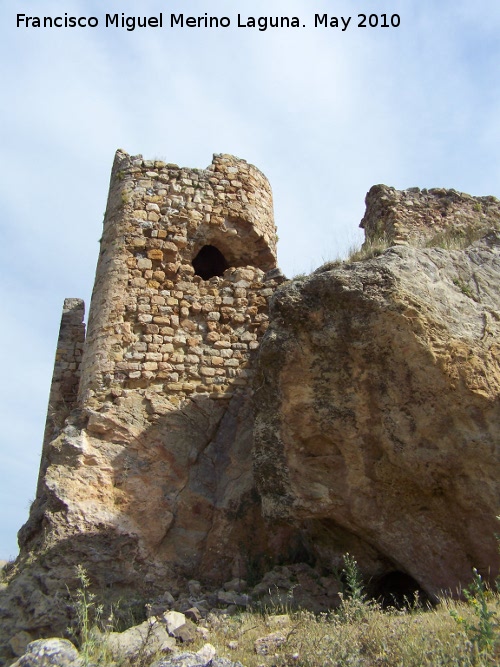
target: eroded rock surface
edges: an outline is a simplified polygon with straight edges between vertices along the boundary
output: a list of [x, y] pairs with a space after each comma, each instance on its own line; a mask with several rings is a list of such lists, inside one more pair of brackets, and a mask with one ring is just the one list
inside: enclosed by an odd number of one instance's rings
[[28, 646], [25, 654], [20, 657], [19, 660], [14, 663], [13, 667], [84, 667], [84, 661], [79, 655], [78, 651], [71, 642], [65, 639], [57, 638], [52, 638], [33, 641]]
[[269, 532], [263, 521], [253, 479], [252, 464], [253, 421], [249, 393], [241, 392], [224, 402], [201, 396], [178, 408], [159, 394], [143, 397], [131, 391], [103, 412], [76, 412], [51, 445], [51, 460], [44, 477], [42, 491], [20, 536], [24, 555], [19, 564], [20, 574], [12, 580], [0, 603], [0, 616], [7, 641], [16, 631], [26, 630], [36, 635], [64, 631], [75, 608], [76, 590], [82, 587], [76, 572], [79, 563], [86, 568], [92, 590], [106, 593], [106, 602], [126, 598], [126, 605], [140, 599], [142, 606], [176, 582], [185, 582], [194, 576], [219, 585], [232, 576], [244, 575], [249, 562], [264, 553], [285, 553], [291, 544], [289, 528]]
[[265, 516], [292, 521], [309, 538], [310, 549], [327, 568], [339, 562], [339, 552], [354, 553], [364, 573], [377, 579], [389, 576], [412, 577], [431, 597], [446, 589], [455, 594], [460, 582], [468, 581], [474, 566], [486, 577], [493, 577], [499, 565], [495, 536], [499, 506], [500, 452], [500, 236], [492, 232], [485, 240], [462, 251], [393, 247], [376, 259], [345, 265], [281, 286], [271, 303], [271, 326], [261, 344], [255, 392], [256, 412], [254, 465]]

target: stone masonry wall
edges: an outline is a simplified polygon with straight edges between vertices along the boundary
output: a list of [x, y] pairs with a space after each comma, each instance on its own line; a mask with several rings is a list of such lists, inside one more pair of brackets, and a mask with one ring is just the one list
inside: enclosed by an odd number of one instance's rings
[[[111, 179], [110, 190], [90, 315], [80, 394], [81, 400], [95, 406], [107, 397], [123, 390], [152, 388], [170, 395], [174, 403], [196, 393], [208, 393], [213, 397], [227, 395], [231, 388], [247, 384], [251, 372], [248, 366], [249, 357], [267, 327], [267, 302], [281, 278], [266, 278], [266, 272], [276, 267], [276, 231], [273, 218], [271, 189], [266, 179], [254, 166], [231, 156], [217, 154], [207, 170], [185, 169], [159, 161], [149, 161], [117, 151]], [[201, 249], [207, 246], [224, 256], [221, 264], [212, 269], [219, 274], [206, 279], [197, 274], [193, 262]]]
[[39, 480], [43, 478], [46, 467], [46, 455], [49, 444], [56, 430], [60, 428], [65, 418], [75, 406], [78, 392], [82, 354], [85, 338], [84, 312], [85, 308], [83, 300], [74, 298], [67, 298], [64, 302], [56, 351], [43, 444]]
[[[126, 305], [126, 321], [131, 322], [135, 337], [125, 346], [121, 361], [116, 362], [113, 382], [123, 384], [124, 388], [141, 388], [154, 384], [163, 386], [163, 390], [178, 397], [209, 391], [212, 397], [227, 393], [230, 387], [245, 385], [250, 374], [248, 367], [249, 353], [258, 347], [258, 340], [268, 327], [267, 301], [275, 289], [263, 281], [263, 272], [251, 267], [231, 270], [224, 279], [212, 278], [206, 286], [199, 285], [201, 281], [177, 280], [173, 289], [142, 293], [136, 300], [132, 296]], [[139, 258], [136, 264], [150, 266], [152, 260]], [[152, 269], [145, 269], [143, 273], [148, 273]]]
[[49, 404], [49, 413], [59, 402], [64, 402], [69, 412], [75, 404], [77, 396], [83, 347], [85, 339], [85, 325], [83, 321], [85, 308], [83, 300], [75, 298], [67, 298], [64, 302], [55, 359]]
[[384, 237], [388, 244], [433, 245], [446, 245], [462, 237], [466, 240], [477, 238], [491, 229], [500, 229], [500, 201], [492, 196], [477, 197], [451, 190], [436, 188], [430, 190], [415, 188], [400, 191], [384, 185], [376, 185], [371, 188], [366, 197], [366, 212], [359, 226], [365, 230], [366, 241], [369, 243]]

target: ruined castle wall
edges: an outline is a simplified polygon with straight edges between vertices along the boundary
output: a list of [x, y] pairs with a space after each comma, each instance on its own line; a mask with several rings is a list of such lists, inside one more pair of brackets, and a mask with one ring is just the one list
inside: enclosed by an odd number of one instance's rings
[[249, 529], [262, 524], [252, 469], [253, 422], [250, 384], [255, 371], [254, 356], [268, 324], [268, 301], [284, 278], [276, 265], [276, 236], [269, 183], [256, 168], [237, 158], [217, 154], [208, 170], [186, 169], [117, 152], [113, 167], [82, 362], [77, 405], [69, 419], [51, 434], [41, 470], [40, 486], [21, 539], [25, 551], [34, 546], [63, 555], [69, 572], [76, 562], [87, 563], [99, 534], [111, 562], [91, 566], [93, 575], [105, 587], [110, 581], [156, 588], [164, 587], [165, 576], [199, 576], [221, 582], [230, 568], [242, 573], [242, 551], [256, 557], [259, 552], [281, 552], [280, 533], [261, 526], [259, 537], [248, 544]]
[[[267, 180], [254, 166], [231, 156], [217, 154], [207, 170], [185, 169], [159, 161], [150, 161], [118, 151], [114, 164], [90, 314], [80, 393], [81, 404], [101, 404], [105, 397], [125, 389], [151, 388], [169, 393], [174, 403], [194, 393], [207, 392], [213, 397], [227, 395], [231, 388], [247, 384], [251, 372], [248, 366], [250, 356], [267, 326], [267, 303], [278, 282], [265, 279], [265, 273], [276, 266], [276, 230], [274, 225], [271, 190]], [[223, 265], [214, 265], [215, 276], [198, 275], [193, 262], [203, 247], [217, 248], [223, 259]]]
[[80, 376], [80, 370], [85, 337], [84, 311], [85, 309], [83, 300], [75, 298], [67, 298], [64, 302], [56, 351], [43, 443], [39, 480], [43, 477], [46, 468], [47, 450], [55, 431], [62, 426], [65, 418], [76, 405]]
[[365, 230], [365, 235], [368, 243], [383, 238], [390, 244], [431, 245], [443, 245], [452, 244], [454, 240], [473, 240], [492, 229], [500, 229], [500, 201], [493, 196], [477, 197], [451, 190], [436, 188], [430, 190], [415, 188], [400, 191], [384, 185], [376, 185], [371, 188], [366, 197], [366, 212], [359, 226]]
[[85, 308], [83, 300], [75, 298], [67, 298], [64, 302], [57, 347], [49, 403], [50, 407], [62, 402], [66, 404], [68, 410], [72, 409], [77, 397], [83, 346], [85, 339], [85, 325], [83, 321]]

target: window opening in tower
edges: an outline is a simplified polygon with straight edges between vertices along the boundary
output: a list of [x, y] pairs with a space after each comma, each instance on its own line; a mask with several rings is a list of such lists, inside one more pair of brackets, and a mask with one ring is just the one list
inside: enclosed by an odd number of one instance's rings
[[200, 250], [192, 262], [196, 275], [200, 276], [202, 279], [207, 280], [215, 276], [222, 276], [224, 272], [229, 266], [224, 256], [219, 249], [212, 245], [205, 245]]

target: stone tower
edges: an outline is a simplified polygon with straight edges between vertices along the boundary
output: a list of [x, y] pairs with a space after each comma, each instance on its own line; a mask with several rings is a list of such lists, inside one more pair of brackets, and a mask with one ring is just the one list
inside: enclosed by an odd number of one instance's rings
[[127, 155], [118, 150], [114, 163], [89, 322], [79, 393], [82, 402], [102, 401], [112, 390], [157, 388], [168, 393], [175, 405], [190, 395], [208, 392], [213, 397], [226, 394], [230, 389], [244, 384], [250, 351], [256, 347], [259, 335], [265, 328], [268, 287], [263, 284], [264, 273], [276, 267], [276, 232], [273, 216], [271, 190], [267, 180], [255, 167], [228, 155], [216, 155], [208, 170], [192, 170]]
[[[216, 155], [207, 170], [186, 169], [118, 151], [115, 158], [86, 336], [83, 321], [83, 301], [66, 299], [56, 359], [37, 496], [27, 523], [20, 531], [21, 554], [35, 554], [43, 574], [43, 595], [54, 596], [62, 584], [72, 580], [76, 563], [84, 564], [95, 584], [114, 593], [165, 591], [166, 583], [194, 577], [209, 582], [226, 581], [228, 576], [245, 576], [261, 557], [268, 559], [293, 547], [289, 528], [268, 528], [263, 524], [252, 472], [253, 419], [250, 382], [253, 374], [253, 357], [268, 323], [268, 301], [283, 278], [276, 266], [276, 239], [271, 190], [266, 178], [253, 166], [229, 155]], [[53, 628], [66, 622], [55, 608], [43, 622]]]

